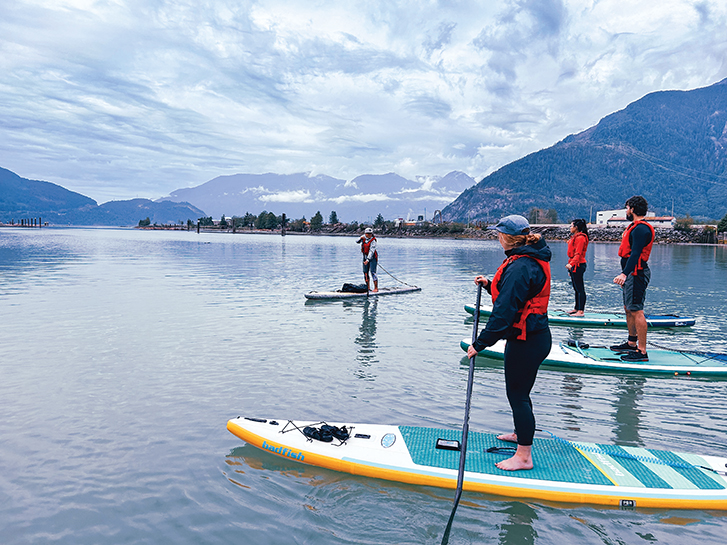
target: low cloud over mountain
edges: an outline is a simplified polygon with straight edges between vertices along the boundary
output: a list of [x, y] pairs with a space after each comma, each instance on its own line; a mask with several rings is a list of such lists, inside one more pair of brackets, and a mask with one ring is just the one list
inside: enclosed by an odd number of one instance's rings
[[339, 219], [344, 222], [359, 221], [372, 221], [380, 213], [385, 219], [408, 218], [424, 215], [430, 220], [436, 209], [440, 210], [453, 201], [466, 189], [476, 184], [474, 179], [461, 172], [454, 171], [443, 177], [419, 177], [415, 180], [409, 180], [393, 173], [378, 175], [362, 175], [348, 181], [327, 176], [302, 173], [283, 175], [271, 173], [261, 174], [240, 174], [217, 177], [197, 187], [176, 190], [159, 201], [187, 202], [201, 209], [216, 219], [222, 216], [241, 216], [248, 212], [258, 214], [264, 210], [278, 215], [285, 213], [288, 217], [296, 219], [302, 217], [309, 219], [318, 211], [327, 219], [331, 211], [336, 211]]

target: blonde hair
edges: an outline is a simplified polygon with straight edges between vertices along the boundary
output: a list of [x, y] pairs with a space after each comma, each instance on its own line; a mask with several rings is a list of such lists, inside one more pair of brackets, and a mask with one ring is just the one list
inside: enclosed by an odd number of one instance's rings
[[515, 235], [511, 235], [503, 233], [500, 233], [502, 236], [505, 242], [513, 247], [520, 247], [526, 245], [531, 245], [536, 243], [541, 239], [541, 235], [539, 234]]

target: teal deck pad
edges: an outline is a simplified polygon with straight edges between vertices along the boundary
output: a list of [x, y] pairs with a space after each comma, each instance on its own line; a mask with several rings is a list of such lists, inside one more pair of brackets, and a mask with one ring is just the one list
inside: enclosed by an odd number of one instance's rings
[[[705, 470], [699, 469], [672, 452], [659, 450], [652, 450], [647, 450], [656, 457], [671, 465], [671, 467], [691, 482], [700, 489], [726, 489], [724, 485], [719, 483], [709, 476], [705, 474]], [[705, 461], [701, 465], [708, 467]], [[682, 467], [684, 466], [692, 466], [690, 467]]]
[[[533, 446], [534, 469], [526, 471], [511, 471], [501, 470], [495, 466], [496, 462], [506, 459], [508, 455], [489, 453], [485, 451], [490, 447], [514, 447], [514, 444], [498, 440], [495, 435], [478, 432], [469, 432], [468, 437], [467, 453], [465, 467], [466, 471], [483, 474], [506, 476], [515, 479], [531, 479], [594, 485], [615, 486], [612, 482], [586, 458], [567, 442], [535, 438]], [[400, 426], [399, 430], [403, 437], [413, 461], [418, 465], [455, 470], [459, 467], [460, 452], [435, 448], [437, 438], [461, 441], [462, 435], [461, 430], [452, 430], [404, 426]]]
[[635, 477], [647, 488], [672, 489], [673, 487], [667, 482], [634, 456], [621, 447], [616, 445], [602, 444], [595, 445], [605, 453], [616, 458], [621, 466]]

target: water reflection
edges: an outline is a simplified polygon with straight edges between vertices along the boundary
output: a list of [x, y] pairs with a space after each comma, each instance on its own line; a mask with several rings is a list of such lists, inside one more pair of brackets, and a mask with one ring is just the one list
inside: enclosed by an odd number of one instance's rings
[[376, 318], [378, 302], [378, 298], [374, 297], [364, 301], [362, 311], [362, 320], [359, 332], [354, 341], [358, 346], [357, 360], [360, 364], [354, 374], [359, 378], [366, 380], [374, 380], [376, 376], [371, 373], [371, 365], [378, 361], [375, 354], [376, 342]]
[[577, 375], [564, 375], [562, 382], [562, 392], [564, 400], [561, 406], [564, 410], [559, 411], [559, 414], [563, 416], [563, 421], [565, 429], [573, 431], [580, 431], [579, 419], [578, 416], [584, 407], [579, 401], [583, 387], [582, 378]]
[[646, 379], [642, 377], [625, 377], [620, 377], [615, 393], [616, 397], [614, 402], [616, 426], [614, 433], [614, 439], [616, 444], [628, 446], [644, 446], [640, 437], [641, 423], [641, 411], [639, 407], [643, 392]]
[[530, 505], [523, 503], [510, 503], [504, 511], [508, 516], [507, 522], [502, 524], [500, 528], [499, 541], [500, 545], [526, 545], [535, 543], [538, 535], [532, 524], [538, 520], [537, 512]]

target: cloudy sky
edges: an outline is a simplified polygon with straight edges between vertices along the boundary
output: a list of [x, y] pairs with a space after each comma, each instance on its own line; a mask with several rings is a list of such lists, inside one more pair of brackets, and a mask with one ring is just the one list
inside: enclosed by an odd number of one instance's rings
[[6, 0], [0, 5], [0, 165], [26, 178], [52, 181], [102, 202], [136, 197], [159, 198], [178, 188], [196, 186], [220, 174], [319, 172], [349, 181], [359, 174], [395, 172], [406, 177], [444, 175], [456, 169], [478, 179], [501, 166], [597, 123], [602, 117], [655, 90], [702, 88], [727, 77], [727, 1], [718, 0], [236, 0]]

